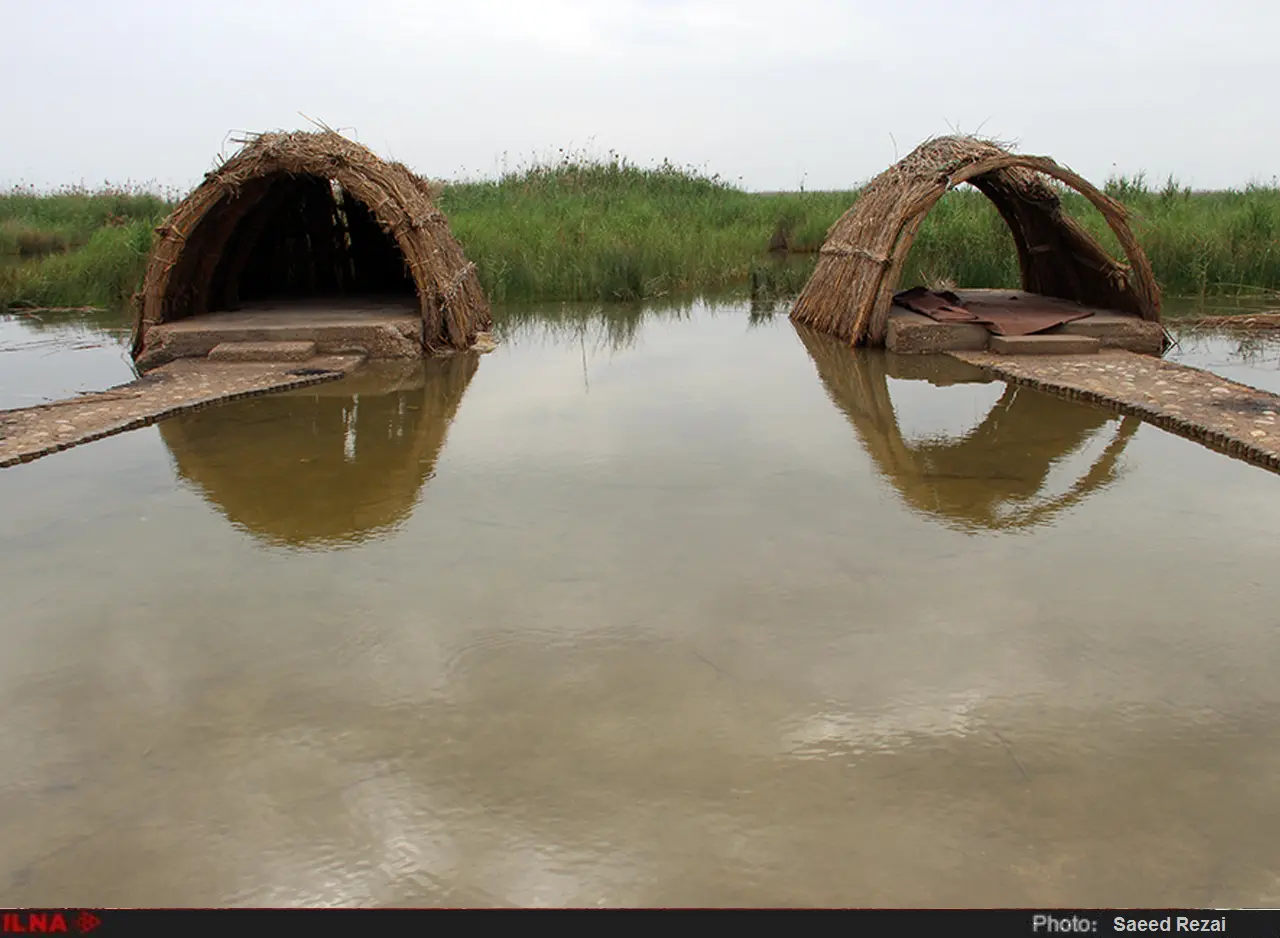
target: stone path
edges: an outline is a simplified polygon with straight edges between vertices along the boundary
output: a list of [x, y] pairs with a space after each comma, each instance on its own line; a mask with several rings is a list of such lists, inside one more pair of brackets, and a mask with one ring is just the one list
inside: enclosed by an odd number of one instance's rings
[[87, 442], [147, 425], [169, 416], [228, 401], [340, 379], [363, 361], [363, 356], [327, 356], [300, 362], [252, 363], [225, 363], [183, 358], [148, 372], [144, 377], [109, 390], [27, 408], [0, 411], [0, 467], [13, 466]]
[[1093, 355], [1012, 357], [983, 352], [948, 352], [955, 358], [977, 366], [1006, 381], [1135, 416], [1214, 449], [1275, 471], [1280, 471], [1280, 396], [1218, 377], [1209, 372], [1126, 351], [1105, 350]]

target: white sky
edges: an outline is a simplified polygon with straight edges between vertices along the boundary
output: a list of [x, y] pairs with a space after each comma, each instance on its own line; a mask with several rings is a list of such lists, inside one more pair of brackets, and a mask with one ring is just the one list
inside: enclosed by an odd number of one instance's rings
[[842, 188], [864, 181], [925, 137], [958, 128], [1014, 141], [1023, 151], [1048, 154], [1099, 181], [1112, 174], [1145, 171], [1157, 183], [1170, 174], [1197, 188], [1239, 186], [1280, 176], [1280, 52], [1280, 4], [1272, 0], [966, 0], [686, 0], [306, 0], [115, 0], [0, 0], [0, 185], [133, 182], [185, 187], [197, 182], [234, 131], [306, 128], [305, 113], [432, 177], [486, 176], [560, 148], [619, 152], [645, 165], [663, 158], [705, 168], [753, 189]]

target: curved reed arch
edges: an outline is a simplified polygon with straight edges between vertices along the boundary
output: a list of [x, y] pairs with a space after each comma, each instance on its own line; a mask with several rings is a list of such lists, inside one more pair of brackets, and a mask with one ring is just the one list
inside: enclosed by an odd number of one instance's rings
[[[134, 358], [142, 353], [148, 326], [205, 313], [235, 289], [249, 250], [262, 235], [276, 210], [293, 199], [306, 211], [315, 264], [323, 276], [340, 277], [342, 266], [370, 262], [370, 257], [352, 257], [354, 238], [375, 247], [379, 233], [392, 239], [404, 265], [416, 291], [428, 348], [464, 349], [491, 324], [490, 310], [475, 270], [450, 231], [445, 215], [433, 204], [427, 182], [400, 163], [382, 161], [368, 149], [328, 129], [320, 132], [266, 133], [247, 138], [242, 149], [209, 173], [156, 230], [157, 237], [138, 298], [133, 344]], [[376, 270], [376, 276], [395, 276], [398, 271]]]
[[[926, 215], [946, 192], [968, 181], [992, 201], [1011, 232], [1017, 251], [1024, 290], [1160, 321], [1160, 293], [1149, 261], [1131, 230], [1127, 208], [1075, 173], [1046, 157], [1012, 154], [991, 142], [968, 137], [943, 137], [929, 140], [870, 182], [853, 206], [830, 228], [815, 271], [791, 310], [792, 319], [857, 345], [883, 345], [889, 310], [911, 246]], [[1045, 176], [1076, 190], [1098, 209], [1122, 246], [1128, 262], [1115, 261], [1079, 223], [1062, 211], [1060, 200]]]

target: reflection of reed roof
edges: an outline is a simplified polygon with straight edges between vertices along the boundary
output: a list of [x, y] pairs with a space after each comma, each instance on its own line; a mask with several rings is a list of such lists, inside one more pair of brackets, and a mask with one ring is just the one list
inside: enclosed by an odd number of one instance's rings
[[[978, 426], [959, 439], [909, 443], [903, 438], [889, 393], [888, 355], [877, 351], [852, 350], [832, 338], [797, 325], [798, 332], [833, 403], [846, 415], [878, 470], [912, 508], [966, 531], [1025, 528], [1040, 524], [1116, 481], [1120, 456], [1141, 422], [1135, 418], [1124, 418], [1114, 439], [1079, 479], [1065, 493], [1038, 499], [1055, 464], [1081, 449], [1111, 418], [1105, 412], [1011, 385]], [[961, 363], [947, 360], [953, 368], [966, 369]]]
[[473, 265], [467, 262], [442, 213], [432, 202], [426, 181], [398, 163], [384, 162], [366, 148], [333, 131], [260, 134], [249, 139], [240, 151], [209, 174], [157, 229], [157, 239], [139, 298], [133, 353], [140, 353], [145, 327], [234, 305], [246, 291], [266, 295], [378, 295], [416, 291], [428, 345], [462, 349], [490, 325], [490, 311]]
[[476, 354], [464, 354], [379, 368], [377, 362], [343, 382], [200, 411], [162, 422], [158, 428], [180, 475], [237, 525], [272, 544], [296, 547], [319, 547], [358, 542], [395, 526], [409, 515], [434, 467], [462, 397], [479, 364]]
[[[1049, 158], [1011, 154], [993, 143], [969, 137], [951, 136], [929, 140], [873, 180], [862, 192], [854, 205], [830, 229], [815, 270], [793, 307], [792, 319], [855, 344], [883, 345], [892, 299], [917, 230], [928, 212], [948, 190], [967, 181], [984, 193], [994, 204], [1011, 231], [1017, 252], [1024, 290], [1070, 300], [1089, 306], [1136, 314], [1148, 320], [1159, 320], [1159, 295], [1150, 264], [1129, 227], [1125, 207]], [[1058, 196], [1046, 176], [1081, 192], [1102, 214], [1128, 257], [1128, 265], [1114, 260], [1075, 220], [1063, 213]]]

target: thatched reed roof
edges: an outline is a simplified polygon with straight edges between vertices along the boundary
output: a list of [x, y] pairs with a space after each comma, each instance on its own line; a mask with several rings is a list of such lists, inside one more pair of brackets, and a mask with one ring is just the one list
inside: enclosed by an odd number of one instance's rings
[[391, 530], [408, 517], [433, 473], [452, 421], [480, 359], [470, 352], [444, 357], [398, 362], [372, 362], [344, 381], [199, 411], [161, 422], [158, 429], [181, 477], [237, 526], [268, 545], [298, 548], [329, 548], [355, 544]]
[[210, 311], [235, 298], [241, 280], [253, 274], [255, 245], [270, 235], [283, 212], [293, 211], [295, 222], [305, 227], [309, 284], [333, 291], [375, 289], [408, 283], [416, 292], [429, 347], [463, 349], [480, 332], [490, 328], [490, 310], [473, 265], [467, 261], [443, 214], [433, 203], [427, 182], [400, 163], [385, 162], [363, 146], [329, 130], [318, 132], [267, 133], [250, 137], [242, 149], [205, 177], [157, 229], [157, 237], [138, 302], [133, 354], [139, 354], [147, 326]]
[[[1010, 385], [982, 421], [962, 437], [910, 442], [903, 437], [891, 399], [887, 380], [893, 356], [871, 351], [851, 351], [839, 340], [798, 325], [796, 329], [832, 402], [845, 414], [879, 473], [895, 488], [910, 509], [968, 533], [1031, 528], [1044, 523], [1113, 483], [1119, 476], [1119, 458], [1142, 422], [1136, 418], [1124, 417], [1111, 441], [1077, 480], [1063, 492], [1048, 495], [1045, 490], [1052, 468], [1090, 442], [1112, 417], [1098, 409]], [[941, 362], [960, 372], [977, 370], [948, 359]], [[973, 380], [965, 374], [946, 376], [939, 383]]]
[[[990, 198], [1010, 229], [1017, 251], [1024, 290], [1158, 321], [1160, 297], [1149, 262], [1129, 227], [1126, 207], [1049, 158], [1012, 154], [994, 143], [970, 137], [950, 136], [929, 140], [870, 182], [853, 205], [830, 229], [815, 270], [793, 307], [792, 319], [855, 344], [883, 345], [890, 307], [912, 243], [926, 214], [948, 190], [968, 181]], [[1078, 191], [1101, 212], [1127, 255], [1128, 264], [1112, 259], [1078, 222], [1062, 212], [1059, 197], [1046, 176]]]

